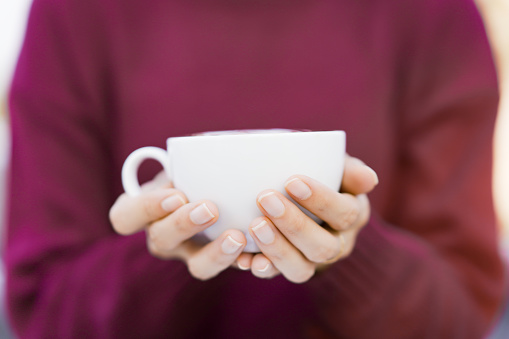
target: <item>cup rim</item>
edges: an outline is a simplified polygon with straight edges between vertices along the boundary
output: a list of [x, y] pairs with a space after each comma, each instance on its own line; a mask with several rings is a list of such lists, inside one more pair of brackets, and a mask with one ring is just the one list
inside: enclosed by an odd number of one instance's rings
[[[289, 136], [294, 137], [297, 135], [303, 135], [332, 134], [339, 134], [344, 135], [347, 133], [343, 130], [325, 130], [321, 131], [317, 130], [296, 130], [277, 128], [279, 129], [261, 129], [239, 130], [228, 130], [212, 131], [196, 134], [167, 137], [167, 143], [171, 140], [185, 140], [210, 139], [239, 138], [257, 138]], [[263, 131], [273, 131], [271, 132], [261, 132]]]

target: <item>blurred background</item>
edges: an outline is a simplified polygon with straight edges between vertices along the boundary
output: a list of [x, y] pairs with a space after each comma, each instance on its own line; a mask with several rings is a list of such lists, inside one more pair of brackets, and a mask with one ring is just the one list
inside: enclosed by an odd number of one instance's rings
[[[14, 67], [24, 33], [24, 29], [27, 15], [31, 0], [0, 0], [0, 228], [1, 236], [4, 232], [5, 190], [5, 177], [8, 160], [9, 138], [8, 132], [7, 109], [7, 98], [8, 86]], [[13, 337], [7, 323], [5, 315], [4, 300], [4, 290], [5, 282], [3, 264], [0, 260], [0, 339], [8, 339]], [[3, 236], [0, 237], [0, 249], [3, 249]]]
[[[3, 245], [4, 222], [5, 182], [5, 177], [8, 160], [9, 141], [7, 109], [7, 96], [9, 84], [15, 64], [24, 33], [26, 19], [31, 0], [0, 0], [0, 232], [0, 250]], [[484, 11], [489, 17], [492, 12], [499, 22], [509, 22], [509, 15], [501, 17], [506, 9], [509, 14], [509, 0], [480, 0], [488, 9]], [[0, 260], [0, 339], [6, 339], [13, 338], [5, 318], [4, 297], [4, 289], [5, 283], [3, 266]], [[509, 220], [505, 220], [500, 226], [501, 236], [500, 247], [505, 257], [509, 259]], [[509, 338], [509, 318], [495, 331], [493, 338]], [[509, 161], [509, 127], [502, 134], [507, 135], [503, 141], [503, 145], [499, 146], [500, 153], [505, 154], [505, 162]], [[505, 192], [497, 197], [499, 204], [505, 210], [509, 210], [509, 192]], [[502, 38], [509, 42], [509, 25], [501, 24], [508, 28], [504, 33], [500, 33]], [[505, 8], [494, 6], [490, 7], [491, 3], [504, 4]], [[504, 175], [505, 180], [509, 180], [509, 173]], [[490, 27], [490, 33], [497, 28]], [[509, 65], [509, 59], [505, 62]], [[509, 187], [507, 184], [502, 186]]]

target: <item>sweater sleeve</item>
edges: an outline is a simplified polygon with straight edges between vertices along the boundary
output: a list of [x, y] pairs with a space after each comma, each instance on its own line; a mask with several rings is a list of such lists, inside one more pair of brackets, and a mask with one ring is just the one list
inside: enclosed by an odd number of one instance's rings
[[[412, 42], [407, 45], [406, 60], [402, 61], [405, 81], [399, 91], [404, 94], [400, 112], [396, 112], [400, 132], [399, 171], [392, 191], [389, 211], [382, 217], [375, 212], [367, 226], [360, 233], [355, 250], [349, 258], [337, 263], [310, 283], [327, 328], [333, 335], [360, 338], [482, 338], [492, 322], [504, 294], [504, 275], [498, 247], [491, 193], [492, 133], [497, 103], [496, 77], [483, 28], [473, 4], [468, 1], [431, 2], [428, 11], [419, 14], [429, 19], [428, 23], [413, 19], [420, 28], [412, 32]], [[445, 11], [443, 3], [450, 3]]]
[[[144, 233], [128, 237], [116, 236], [108, 222], [108, 209], [113, 203], [110, 150], [107, 107], [102, 97], [108, 81], [106, 59], [102, 54], [100, 28], [89, 24], [86, 31], [76, 22], [70, 25], [67, 5], [72, 1], [36, 0], [32, 7], [24, 43], [10, 92], [10, 109], [12, 129], [12, 158], [10, 171], [9, 218], [5, 258], [7, 270], [7, 296], [11, 321], [18, 335], [23, 338], [104, 338], [119, 337], [156, 338], [161, 332], [161, 326], [172, 326], [166, 319], [177, 314], [178, 296], [193, 293], [202, 285], [190, 277], [185, 266], [177, 261], [162, 261], [151, 257], [146, 249]], [[133, 308], [124, 307], [125, 303], [143, 305], [143, 312], [129, 313]], [[88, 11], [88, 2], [74, 1]], [[136, 322], [137, 326], [125, 327], [125, 321]]]

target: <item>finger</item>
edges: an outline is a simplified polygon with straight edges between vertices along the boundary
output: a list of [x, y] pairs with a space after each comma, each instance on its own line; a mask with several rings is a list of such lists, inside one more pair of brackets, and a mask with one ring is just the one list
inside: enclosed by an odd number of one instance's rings
[[250, 226], [249, 231], [254, 240], [262, 252], [266, 257], [277, 269], [282, 274], [290, 281], [297, 283], [302, 283], [310, 279], [315, 274], [315, 264], [306, 259], [301, 252], [290, 243], [279, 231], [268, 218], [261, 217], [255, 219]]
[[317, 264], [316, 269], [317, 272], [319, 272], [350, 254], [346, 252], [346, 241], [344, 235], [345, 234], [339, 233], [338, 236], [341, 243], [342, 241], [343, 246], [343, 250], [341, 250], [339, 254], [334, 258], [327, 261], [323, 263]]
[[217, 208], [212, 202], [203, 200], [192, 203], [190, 203], [181, 207], [173, 213], [162, 219], [153, 222], [147, 229], [148, 238], [151, 243], [150, 247], [155, 250], [157, 254], [163, 256], [166, 254], [170, 255], [180, 244], [202, 231], [216, 222], [219, 215]]
[[158, 188], [174, 188], [173, 184], [164, 171], [160, 171], [153, 179], [141, 185], [141, 189], [142, 191], [146, 191]]
[[291, 176], [285, 184], [285, 188], [288, 193], [295, 201], [332, 227], [333, 229], [341, 231], [349, 228], [356, 223], [361, 213], [361, 205], [356, 196], [346, 193], [339, 193], [323, 184], [311, 178], [301, 175]]
[[341, 233], [341, 234], [343, 238], [344, 245], [344, 249], [341, 254], [341, 256], [337, 259], [342, 259], [349, 256], [353, 250], [355, 246], [357, 239], [358, 234], [359, 234], [361, 229], [359, 228], [354, 228]]
[[241, 253], [237, 258], [236, 263], [232, 266], [243, 270], [249, 270], [251, 269], [252, 259], [254, 255], [251, 253]]
[[357, 236], [360, 230], [359, 228], [355, 229], [351, 229], [343, 232], [338, 232], [337, 236], [339, 240], [342, 245], [342, 249], [335, 258], [329, 260], [323, 263], [318, 264], [316, 268], [316, 272], [320, 271], [336, 262], [349, 256], [353, 250], [355, 246]]
[[355, 195], [369, 192], [379, 183], [378, 177], [375, 171], [357, 158], [346, 155], [345, 162], [344, 172], [341, 189], [343, 192], [347, 192]]
[[185, 195], [181, 192], [173, 188], [156, 188], [158, 189], [146, 190], [136, 197], [131, 197], [124, 193], [118, 198], [110, 210], [109, 216], [111, 224], [117, 233], [125, 235], [131, 234], [140, 231], [152, 222], [164, 217], [176, 210], [187, 202]]
[[272, 278], [280, 274], [280, 273], [277, 269], [265, 255], [258, 253], [253, 258], [251, 267], [251, 271], [254, 276], [267, 279]]
[[179, 259], [185, 262], [195, 253], [200, 250], [204, 246], [198, 244], [191, 239], [187, 240], [183, 242], [177, 247], [172, 251], [161, 251], [154, 243], [150, 238], [146, 230], [147, 235], [146, 237], [147, 243], [147, 247], [151, 255], [157, 258], [165, 260], [172, 259]]
[[285, 237], [312, 262], [324, 262], [335, 257], [340, 250], [340, 245], [337, 239], [327, 230], [319, 225], [315, 222], [279, 192], [274, 190], [262, 191], [258, 197], [257, 201], [259, 208], [272, 222]]
[[224, 232], [221, 236], [204, 246], [187, 259], [187, 264], [190, 274], [194, 277], [200, 280], [207, 280], [214, 277], [234, 263], [244, 247], [246, 246], [247, 241], [243, 233], [237, 230], [229, 230]]

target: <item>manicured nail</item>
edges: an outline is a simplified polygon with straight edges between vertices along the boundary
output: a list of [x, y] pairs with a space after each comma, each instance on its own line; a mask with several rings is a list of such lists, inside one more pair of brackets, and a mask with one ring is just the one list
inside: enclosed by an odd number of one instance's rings
[[266, 245], [270, 244], [274, 241], [275, 237], [274, 233], [268, 224], [264, 219], [262, 222], [252, 228], [253, 231], [259, 241]]
[[268, 214], [273, 217], [279, 217], [283, 215], [285, 211], [285, 207], [282, 201], [276, 196], [274, 192], [269, 192], [259, 197], [258, 201]]
[[266, 266], [265, 266], [262, 268], [257, 270], [258, 272], [262, 272], [263, 273], [268, 271], [271, 265], [270, 263], [267, 263]]
[[244, 271], [249, 270], [249, 267], [248, 266], [244, 266], [238, 262], [237, 261], [237, 265], [239, 269], [244, 270]]
[[214, 218], [214, 214], [210, 211], [205, 202], [191, 211], [189, 216], [192, 222], [197, 225], [201, 225], [206, 223], [213, 219]]
[[292, 195], [301, 200], [305, 200], [309, 198], [312, 194], [312, 192], [308, 185], [298, 178], [293, 178], [286, 183], [286, 188]]
[[223, 241], [221, 245], [222, 251], [226, 254], [232, 254], [239, 250], [242, 245], [242, 243], [238, 242], [229, 235], [223, 240]]
[[173, 212], [185, 204], [185, 202], [183, 198], [179, 195], [175, 194], [165, 199], [161, 202], [161, 206], [165, 211], [169, 212]]

